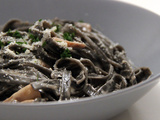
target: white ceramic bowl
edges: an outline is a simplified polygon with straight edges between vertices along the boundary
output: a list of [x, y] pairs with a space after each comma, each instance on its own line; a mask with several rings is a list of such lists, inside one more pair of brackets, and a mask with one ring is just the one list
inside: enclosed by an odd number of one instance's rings
[[160, 52], [160, 17], [148, 11], [141, 8], [117, 1], [97, 0], [34, 0], [7, 0], [1, 1], [0, 8], [0, 24], [4, 24], [8, 19], [13, 18], [19, 18], [23, 20], [35, 21], [41, 18], [48, 18], [46, 19], [57, 17], [65, 19], [76, 20], [83, 20], [87, 22], [90, 22], [93, 26], [101, 31], [112, 40], [121, 44], [125, 48], [130, 59], [138, 66], [145, 66], [150, 67], [153, 73], [152, 77], [146, 81], [128, 88], [107, 94], [96, 97], [90, 98], [85, 98], [74, 101], [51, 102], [49, 103], [22, 104], [8, 104], [0, 103], [0, 120], [30, 120], [28, 119], [36, 120], [106, 120], [120, 113], [126, 109], [134, 103], [139, 99], [153, 87], [158, 81], [160, 69], [159, 63], [160, 59], [159, 50]]

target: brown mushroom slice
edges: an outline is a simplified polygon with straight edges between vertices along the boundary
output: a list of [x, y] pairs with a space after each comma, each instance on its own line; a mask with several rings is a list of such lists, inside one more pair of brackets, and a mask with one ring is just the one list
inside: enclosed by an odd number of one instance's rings
[[41, 95], [39, 91], [34, 89], [33, 88], [31, 84], [30, 84], [26, 86], [15, 93], [10, 97], [3, 101], [4, 102], [12, 102], [16, 101], [21, 102], [27, 100], [33, 99], [41, 97]]
[[20, 103], [33, 103], [34, 101], [34, 99], [28, 99], [30, 100], [25, 100]]
[[87, 32], [91, 32], [92, 28], [90, 24], [89, 23], [81, 22], [75, 22], [75, 26], [82, 30], [82, 31]]
[[54, 40], [61, 43], [62, 42], [67, 44], [67, 47], [70, 47], [78, 49], [83, 48], [87, 47], [86, 46], [84, 43], [74, 41], [70, 41], [59, 38], [55, 37], [53, 37], [53, 41]]

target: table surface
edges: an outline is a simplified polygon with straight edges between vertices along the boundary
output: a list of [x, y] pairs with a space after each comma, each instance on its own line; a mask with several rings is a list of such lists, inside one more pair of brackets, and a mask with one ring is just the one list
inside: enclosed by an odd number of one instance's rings
[[[147, 94], [138, 101], [127, 110], [119, 115], [111, 119], [112, 120], [160, 120], [160, 81], [155, 87], [150, 90]], [[160, 8], [158, 3], [160, 3], [160, 1], [158, 0], [120, 0], [126, 2], [142, 7], [151, 11], [159, 15], [160, 15]]]

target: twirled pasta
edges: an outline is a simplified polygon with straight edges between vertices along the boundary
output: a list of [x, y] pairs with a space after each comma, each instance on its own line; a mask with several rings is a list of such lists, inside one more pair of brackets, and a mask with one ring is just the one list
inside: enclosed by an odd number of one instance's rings
[[24, 103], [31, 102], [39, 102], [54, 101], [75, 99], [79, 98], [99, 95], [122, 89], [137, 84], [142, 81], [147, 79], [152, 74], [148, 67], [134, 68], [126, 56], [126, 53], [123, 47], [107, 38], [100, 32], [92, 28], [92, 27], [89, 23], [69, 21], [67, 20], [61, 20], [56, 18], [52, 20], [38, 20], [33, 24], [19, 20], [10, 20], [4, 25], [0, 34], [0, 83], [0, 100], [4, 102], [20, 102]]

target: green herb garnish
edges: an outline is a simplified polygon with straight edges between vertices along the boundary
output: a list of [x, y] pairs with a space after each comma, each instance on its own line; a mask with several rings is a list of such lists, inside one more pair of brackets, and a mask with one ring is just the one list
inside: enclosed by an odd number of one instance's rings
[[48, 43], [44, 42], [43, 42], [42, 47], [46, 47], [44, 46]]
[[21, 54], [17, 51], [14, 52], [18, 55]]
[[31, 29], [28, 29], [28, 33], [31, 33]]
[[0, 49], [4, 47], [5, 46], [6, 46], [12, 42], [10, 41], [4, 42], [4, 44], [1, 40], [0, 42]]
[[70, 57], [72, 56], [68, 48], [66, 49], [60, 54], [61, 58], [65, 58]]
[[22, 48], [22, 52], [24, 53], [27, 49], [28, 48]]
[[17, 55], [21, 53], [26, 53], [24, 52], [28, 49], [27, 48], [17, 47], [15, 50], [15, 52]]
[[39, 81], [39, 74], [37, 72], [37, 81]]
[[56, 25], [53, 21], [52, 26], [56, 26], [56, 28], [55, 32], [60, 32], [60, 30], [62, 26], [63, 25], [57, 24]]
[[32, 43], [35, 42], [36, 42], [40, 41], [39, 37], [33, 34], [32, 34], [30, 29], [28, 29], [29, 38], [30, 38]]
[[85, 21], [82, 20], [77, 21], [83, 23]]
[[58, 42], [63, 42], [61, 41], [55, 41]]
[[16, 44], [21, 45], [25, 43], [26, 42], [16, 42]]
[[57, 26], [56, 24], [56, 28], [58, 28], [54, 31], [56, 32], [60, 32], [61, 26], [59, 23]]
[[3, 42], [1, 40], [0, 42], [0, 49], [4, 47], [5, 46]]
[[30, 38], [32, 43], [35, 42], [37, 42], [41, 40], [36, 36], [31, 33], [29, 33], [29, 38]]
[[13, 37], [18, 38], [22, 38], [22, 36], [19, 31], [16, 30], [15, 32], [12, 32], [10, 28], [7, 33], [7, 35]]
[[75, 38], [75, 33], [72, 33], [64, 32], [63, 37], [64, 39], [69, 41], [73, 41], [74, 36]]
[[37, 20], [40, 22], [43, 20], [41, 19]]
[[9, 41], [8, 40], [7, 45], [11, 43], [11, 41]]

